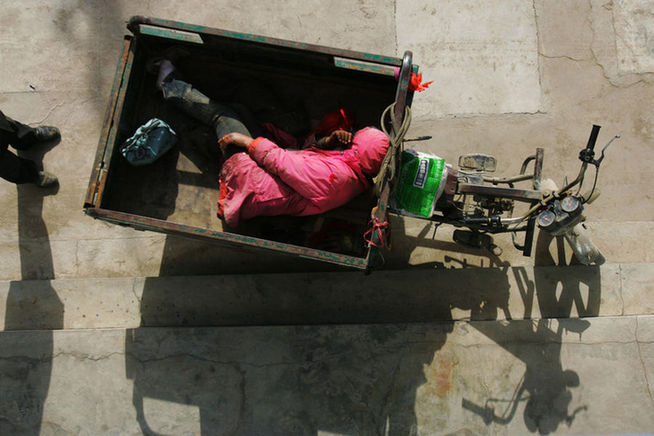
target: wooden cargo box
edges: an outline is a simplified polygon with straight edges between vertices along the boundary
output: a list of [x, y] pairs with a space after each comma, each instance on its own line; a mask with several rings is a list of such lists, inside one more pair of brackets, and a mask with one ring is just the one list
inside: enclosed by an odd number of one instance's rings
[[[214, 132], [163, 100], [161, 93], [155, 86], [155, 76], [147, 71], [146, 62], [175, 46], [186, 53], [177, 65], [184, 79], [215, 100], [229, 102], [244, 94], [253, 93], [256, 101], [273, 105], [281, 117], [290, 117], [299, 128], [308, 131], [328, 112], [345, 107], [354, 115], [357, 129], [368, 125], [380, 127], [382, 111], [396, 101], [395, 113], [401, 118], [412, 94], [407, 92], [408, 76], [412, 69], [410, 52], [402, 59], [311, 45], [145, 17], [133, 17], [128, 26], [133, 35], [125, 36], [123, 51], [117, 67], [115, 79], [84, 206], [85, 212], [93, 217], [140, 229], [207, 239], [240, 246], [273, 250], [367, 270], [377, 262], [378, 231], [363, 237], [376, 213], [382, 221], [387, 212], [388, 188], [379, 192], [367, 192], [340, 208], [321, 215], [305, 217], [263, 217], [241, 222], [237, 228], [229, 228], [216, 216], [221, 158]], [[177, 133], [179, 140], [175, 147], [154, 163], [144, 166], [131, 166], [120, 153], [121, 146], [142, 124], [155, 117], [166, 121]], [[393, 76], [394, 68], [401, 68], [400, 81]]]

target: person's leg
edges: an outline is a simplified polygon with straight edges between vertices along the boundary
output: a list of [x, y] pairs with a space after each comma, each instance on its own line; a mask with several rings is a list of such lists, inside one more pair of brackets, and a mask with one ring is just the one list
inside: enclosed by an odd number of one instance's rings
[[26, 150], [39, 143], [55, 140], [60, 137], [59, 131], [56, 127], [48, 126], [40, 126], [33, 128], [17, 121], [5, 115], [0, 110], [0, 141], [4, 144], [11, 144], [12, 147], [18, 150]]
[[[177, 79], [163, 81], [160, 86], [165, 100], [172, 103], [189, 115], [207, 125], [212, 126], [218, 139], [229, 133], [237, 132], [249, 136], [258, 135], [260, 130], [251, 119], [247, 121], [248, 126], [243, 120], [243, 116], [228, 106], [212, 100], [188, 83]], [[245, 151], [241, 148], [229, 146], [226, 150], [221, 151], [226, 159], [236, 153]]]
[[237, 90], [234, 95], [235, 101], [247, 107], [260, 123], [270, 123], [293, 136], [298, 137], [306, 135], [310, 128], [308, 118], [304, 112], [299, 110], [300, 106], [294, 105], [284, 99], [282, 95], [276, 95], [271, 90], [271, 86], [265, 86], [261, 83], [245, 81], [236, 85]]
[[165, 81], [161, 84], [164, 100], [172, 103], [186, 113], [204, 124], [214, 127], [217, 136], [221, 137], [228, 133], [236, 132], [251, 136], [250, 128], [255, 126], [246, 126], [237, 112], [228, 106], [212, 100], [190, 84], [178, 79], [174, 79]]
[[17, 184], [32, 183], [38, 183], [39, 179], [39, 172], [37, 166], [33, 161], [19, 157], [5, 148], [0, 149], [0, 177], [6, 180]]
[[25, 150], [39, 143], [54, 140], [60, 138], [59, 129], [48, 126], [40, 126], [36, 128], [32, 128], [16, 121], [6, 116], [0, 110], [0, 177], [17, 184], [33, 183], [41, 187], [47, 187], [55, 185], [58, 181], [57, 177], [50, 173], [44, 171], [40, 171], [38, 165], [33, 161], [18, 156], [7, 150], [8, 144], [19, 150]]

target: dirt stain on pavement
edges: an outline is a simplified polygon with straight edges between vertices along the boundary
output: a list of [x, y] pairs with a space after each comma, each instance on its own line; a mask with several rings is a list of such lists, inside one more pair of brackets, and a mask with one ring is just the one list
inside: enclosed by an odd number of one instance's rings
[[427, 370], [428, 388], [429, 394], [434, 394], [443, 399], [452, 389], [452, 384], [453, 374], [456, 368], [459, 364], [459, 360], [454, 356], [447, 354], [438, 354]]

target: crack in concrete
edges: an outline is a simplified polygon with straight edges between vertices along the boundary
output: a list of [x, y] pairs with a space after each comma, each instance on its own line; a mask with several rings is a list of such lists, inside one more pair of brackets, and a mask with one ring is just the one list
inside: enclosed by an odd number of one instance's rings
[[[561, 345], [578, 345], [585, 346], [608, 345], [628, 345], [634, 342], [630, 340], [621, 341], [617, 340], [612, 340], [592, 342], [575, 342], [553, 341], [527, 341], [511, 340], [506, 342], [470, 344], [450, 344], [450, 346], [466, 349], [470, 349], [478, 347], [495, 347], [507, 343], [518, 346], [533, 345], [533, 346], [554, 345], [554, 344]], [[654, 341], [642, 341], [639, 343], [648, 344], [654, 344]]]
[[[636, 319], [636, 323], [634, 335], [638, 353], [639, 360], [643, 369], [644, 379], [645, 379], [647, 392], [651, 403], [652, 403], [652, 408], [654, 408], [654, 397], [652, 396], [652, 392], [650, 386], [649, 380], [647, 374], [647, 367], [643, 358], [642, 353], [641, 347], [641, 343], [638, 339], [639, 322], [639, 318], [637, 315]], [[650, 344], [653, 342], [641, 342], [644, 343]]]
[[620, 316], [624, 316], [625, 307], [624, 307], [623, 286], [623, 280], [624, 278], [622, 268], [622, 264], [618, 264], [619, 284], [619, 296], [621, 303], [621, 312]]
[[[40, 242], [47, 239], [51, 242], [91, 241], [117, 241], [132, 240], [147, 239], [152, 240], [161, 239], [165, 239], [165, 236], [161, 236], [157, 234], [158, 235], [151, 235], [120, 237], [113, 237], [91, 238], [47, 238], [43, 237], [37, 238], [31, 238], [27, 239], [21, 238], [27, 242]], [[17, 242], [20, 240], [17, 238], [0, 238], [0, 242]]]
[[393, 19], [395, 24], [394, 28], [395, 32], [394, 38], [395, 46], [395, 53], [399, 55], [399, 50], [398, 33], [397, 12], [397, 3], [395, 0], [393, 3]]
[[[395, 385], [392, 381], [398, 380], [398, 375], [400, 372], [400, 368], [402, 361], [401, 355], [397, 360], [388, 378], [391, 381], [386, 393], [383, 398], [381, 410], [382, 415], [378, 417], [382, 426], [386, 423], [381, 421], [387, 421], [388, 416], [390, 415], [389, 411], [392, 410], [391, 398], [395, 392]], [[388, 433], [388, 426], [386, 426], [386, 433]], [[380, 431], [379, 434], [383, 434]]]
[[[599, 68], [603, 77], [612, 87], [620, 89], [626, 89], [639, 84], [649, 85], [649, 81], [642, 78], [636, 80], [630, 77], [644, 77], [648, 78], [654, 74], [648, 73], [630, 73], [622, 77], [628, 80], [630, 79], [632, 83], [622, 84], [615, 81], [608, 73], [604, 64], [600, 61], [594, 48], [596, 40], [596, 35], [593, 18], [593, 7], [592, 0], [588, 0], [589, 8], [589, 13], [586, 20], [592, 36], [589, 50], [590, 58], [577, 58], [566, 55], [546, 55], [540, 43], [540, 31], [537, 10], [534, 0], [533, 5], [536, 21], [536, 30], [539, 43], [537, 48], [539, 57], [547, 59], [567, 59], [573, 62], [590, 62]], [[614, 45], [614, 49], [617, 54], [617, 45], [616, 41], [618, 37], [615, 27], [615, 21], [612, 13], [611, 23], [614, 36], [615, 34]], [[539, 73], [539, 79], [541, 78]]]
[[136, 279], [132, 279], [132, 285], [131, 290], [137, 302], [138, 308], [138, 312], [136, 312], [140, 314], [142, 313], [141, 308], [142, 310], [142, 298], [137, 294], [136, 289], [137, 280]]
[[534, 15], [536, 33], [537, 45], [537, 51], [540, 52], [541, 37], [540, 35], [539, 18], [538, 13], [536, 5], [536, 0], [532, 0], [532, 8]]
[[246, 372], [239, 365], [235, 365], [231, 367], [238, 373], [240, 377], [239, 384], [239, 391], [241, 396], [240, 401], [238, 415], [236, 418], [236, 426], [234, 430], [231, 434], [232, 436], [238, 435], [242, 420], [242, 418], [245, 414], [246, 410]]
[[[240, 372], [240, 366], [244, 365], [258, 369], [265, 368], [269, 368], [283, 366], [300, 366], [308, 364], [313, 365], [351, 355], [350, 351], [345, 352], [330, 354], [320, 358], [312, 360], [311, 362], [301, 361], [283, 361], [258, 364], [245, 361], [240, 362], [236, 361], [228, 361], [213, 359], [196, 355], [192, 353], [176, 353], [154, 358], [143, 359], [133, 355], [132, 353], [127, 353], [133, 358], [141, 364], [145, 364], [186, 357], [205, 362], [234, 367], [238, 367]], [[364, 363], [377, 360], [379, 356], [373, 355], [363, 359], [358, 359]], [[397, 354], [405, 355], [404, 352], [397, 351]], [[403, 345], [399, 346], [403, 348], [407, 348]], [[389, 349], [394, 347], [386, 347]]]
[[304, 363], [297, 361], [287, 362], [275, 362], [263, 364], [257, 364], [244, 361], [243, 362], [233, 361], [223, 361], [200, 356], [190, 353], [181, 353], [171, 354], [157, 358], [150, 358], [144, 359], [133, 355], [133, 353], [125, 353], [129, 356], [141, 364], [154, 363], [172, 359], [189, 358], [203, 362], [239, 368], [239, 372], [241, 366], [248, 366], [259, 369], [262, 368], [268, 368], [273, 367], [299, 365]]
[[[120, 356], [124, 356], [126, 354], [123, 352], [112, 352], [105, 354], [99, 355], [94, 357], [89, 354], [83, 353], [74, 352], [66, 351], [62, 351], [52, 355], [51, 359], [54, 360], [60, 357], [73, 357], [78, 360], [82, 361], [87, 360], [95, 362], [102, 360], [108, 359], [116, 355]], [[49, 359], [43, 359], [46, 360], [51, 360]]]
[[[590, 24], [591, 38], [590, 50], [591, 54], [594, 64], [598, 66], [604, 78], [611, 86], [620, 87], [613, 83], [605, 69], [604, 65], [601, 64], [595, 52], [594, 47], [596, 39], [596, 35], [592, 18], [593, 9], [592, 0], [588, 0], [589, 10], [590, 10], [588, 20]], [[615, 32], [615, 26], [614, 29], [614, 35], [616, 35]], [[617, 47], [613, 47], [616, 49], [617, 53]]]
[[8, 356], [0, 356], [0, 361], [5, 361], [9, 362], [16, 361], [20, 361], [38, 363], [48, 363], [60, 357], [74, 357], [78, 360], [88, 360], [96, 362], [102, 360], [110, 358], [115, 355], [124, 356], [125, 352], [112, 352], [94, 357], [89, 354], [76, 352], [62, 351], [54, 354], [42, 357], [34, 357], [22, 355]]
[[75, 246], [75, 275], [78, 276], [80, 275], [80, 270], [79, 251], [79, 241], [76, 241]]
[[39, 94], [58, 93], [62, 93], [62, 91], [50, 90], [40, 91], [30, 90], [28, 91], [4, 91], [0, 93], [0, 96], [8, 95], [9, 96], [25, 94]]
[[579, 58], [575, 58], [571, 56], [565, 55], [547, 55], [543, 53], [539, 52], [539, 56], [540, 56], [547, 59], [567, 59], [574, 62], [592, 62], [592, 60], [588, 59]]
[[518, 118], [522, 116], [527, 116], [548, 115], [548, 112], [540, 110], [532, 112], [487, 112], [489, 113], [477, 112], [450, 114], [433, 118], [422, 118], [417, 121], [422, 122], [432, 122], [442, 120], [454, 120], [459, 119], [463, 120], [483, 118], [488, 119], [501, 118], [510, 120]]
[[[596, 38], [596, 34], [593, 19], [592, 21], [593, 11], [593, 4], [592, 0], [588, 0], [590, 11], [588, 19], [592, 36], [591, 40], [590, 51], [593, 63], [599, 68], [604, 78], [609, 84], [611, 86], [618, 89], [627, 89], [639, 84], [649, 85], [648, 81], [642, 78], [643, 77], [654, 77], [654, 74], [650, 73], [636, 73], [630, 72], [621, 76], [627, 80], [632, 80], [632, 83], [624, 84], [625, 85], [618, 83], [611, 78], [604, 65], [600, 61], [594, 48]], [[618, 35], [615, 24], [615, 15], [611, 11], [611, 24], [614, 37], [613, 46], [616, 56], [616, 73], [620, 76], [617, 65], [617, 43]], [[633, 81], [633, 77], [642, 77], [638, 80]]]
[[[539, 26], [537, 9], [536, 4], [536, 0], [533, 0], [532, 6], [533, 6], [535, 18], [536, 18], [536, 28], [538, 44], [537, 47], [537, 54], [541, 57], [548, 59], [567, 59], [571, 61], [576, 62], [590, 61], [590, 59], [576, 58], [566, 55], [548, 55], [544, 53], [544, 47], [542, 47], [541, 42], [540, 28]], [[587, 21], [589, 22], [591, 30], [592, 32], [592, 23], [588, 17]], [[541, 79], [541, 75], [539, 73], [539, 80]]]
[[[532, 0], [532, 5], [534, 16], [535, 25], [536, 33], [536, 37], [537, 47], [536, 45], [537, 54], [540, 55], [541, 49], [541, 38], [539, 20], [538, 13], [536, 5], [536, 0]], [[540, 105], [539, 113], [543, 108], [545, 101], [543, 91], [543, 77], [542, 73], [543, 71], [542, 64], [540, 56], [538, 58], [538, 78], [540, 93], [540, 100], [539, 107]]]
[[38, 121], [29, 124], [42, 125], [50, 116], [54, 110], [64, 105], [64, 103], [62, 102], [60, 103], [55, 105], [49, 109], [44, 118]]

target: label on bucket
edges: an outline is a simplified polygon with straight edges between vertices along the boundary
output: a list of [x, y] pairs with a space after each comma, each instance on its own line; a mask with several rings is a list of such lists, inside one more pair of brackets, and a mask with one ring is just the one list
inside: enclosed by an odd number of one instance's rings
[[393, 201], [393, 206], [406, 214], [427, 217], [433, 215], [435, 204], [444, 189], [444, 181], [446, 173], [446, 166], [443, 158], [436, 156], [411, 150], [404, 150], [401, 155], [400, 176], [394, 192]]

